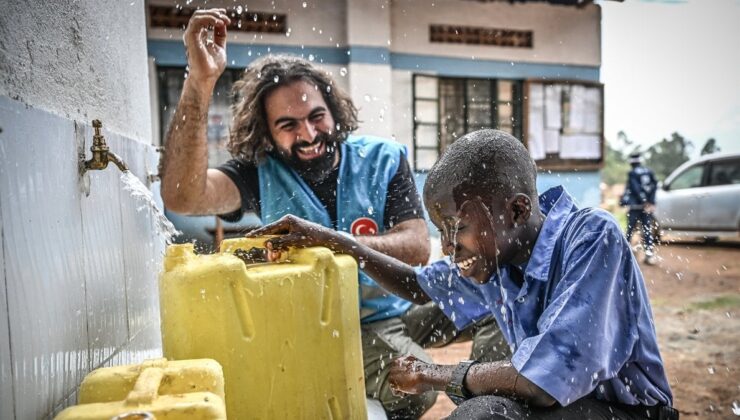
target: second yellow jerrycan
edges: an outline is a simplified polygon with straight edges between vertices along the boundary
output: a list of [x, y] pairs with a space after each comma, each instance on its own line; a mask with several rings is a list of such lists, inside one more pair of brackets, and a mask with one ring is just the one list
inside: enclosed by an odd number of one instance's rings
[[171, 359], [213, 358], [223, 366], [227, 413], [230, 419], [363, 419], [367, 418], [361, 347], [358, 296], [357, 264], [352, 257], [334, 254], [326, 248], [289, 249], [276, 264], [264, 262], [264, 238], [243, 238], [224, 241], [218, 254], [196, 256], [191, 245], [172, 245], [167, 249], [160, 281], [160, 296], [164, 356]]

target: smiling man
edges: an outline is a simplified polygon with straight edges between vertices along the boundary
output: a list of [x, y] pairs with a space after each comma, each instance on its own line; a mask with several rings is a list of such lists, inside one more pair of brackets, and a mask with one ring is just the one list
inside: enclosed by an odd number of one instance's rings
[[261, 233], [281, 233], [285, 235], [267, 242], [273, 256], [287, 246], [327, 245], [364, 263], [365, 271], [388, 290], [417, 303], [435, 301], [460, 330], [485, 314], [494, 316], [512, 350], [511, 360], [482, 363], [467, 360], [452, 366], [434, 365], [410, 356], [395, 359], [390, 374], [391, 386], [399, 393], [414, 395], [432, 391], [446, 391], [459, 406], [449, 419], [678, 419], [658, 347], [648, 295], [640, 269], [615, 219], [602, 209], [579, 209], [563, 187], [555, 187], [538, 196], [536, 186], [536, 167], [523, 143], [503, 131], [483, 130], [466, 135], [450, 145], [429, 173], [424, 189], [425, 203], [434, 224], [439, 228], [447, 259], [416, 269], [362, 246], [357, 247], [323, 227], [300, 220], [283, 220], [261, 229]]
[[[208, 169], [206, 131], [208, 106], [217, 80], [226, 66], [226, 29], [230, 21], [224, 9], [198, 10], [191, 19], [184, 36], [188, 58], [189, 73], [166, 139], [165, 155], [162, 164], [162, 197], [168, 209], [179, 213], [196, 215], [215, 214], [227, 220], [237, 220], [246, 212], [256, 212], [266, 224], [288, 215], [296, 220], [306, 220], [344, 234], [343, 238], [413, 265], [426, 264], [430, 253], [428, 232], [421, 205], [403, 145], [378, 137], [351, 135], [358, 127], [357, 111], [351, 100], [328, 75], [303, 59], [286, 56], [267, 56], [253, 62], [234, 86], [236, 100], [228, 147], [234, 159], [217, 168]], [[359, 272], [360, 310], [366, 389], [369, 396], [380, 400], [391, 418], [417, 417], [434, 403], [435, 393], [398, 396], [391, 392], [388, 382], [391, 357], [412, 353], [423, 360], [430, 360], [421, 347], [443, 345], [458, 337], [455, 327], [435, 305], [418, 306], [387, 292], [363, 272]], [[474, 354], [481, 360], [496, 359], [496, 349], [506, 352], [501, 333], [489, 317], [465, 332], [481, 338]]]

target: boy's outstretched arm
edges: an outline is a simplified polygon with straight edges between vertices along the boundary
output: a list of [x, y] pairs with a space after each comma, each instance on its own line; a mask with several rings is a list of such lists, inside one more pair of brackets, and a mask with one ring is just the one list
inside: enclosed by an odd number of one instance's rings
[[[523, 400], [534, 406], [541, 407], [549, 407], [556, 403], [555, 399], [539, 387], [520, 374], [509, 361], [494, 361], [496, 362], [480, 363], [472, 366], [465, 377], [464, 386], [472, 396], [496, 395]], [[430, 364], [411, 356], [405, 356], [393, 360], [389, 376], [392, 390], [396, 393], [417, 394], [429, 391], [445, 391], [447, 386], [451, 382], [456, 365], [442, 365]]]
[[297, 247], [324, 246], [335, 252], [349, 255], [357, 260], [362, 270], [385, 289], [390, 292], [409, 301], [419, 304], [427, 303], [430, 299], [417, 283], [415, 273], [412, 267], [396, 259], [374, 250], [354, 239], [351, 235], [342, 234], [318, 224], [288, 214], [275, 222], [250, 232], [247, 236], [252, 237], [264, 235], [282, 235], [265, 241], [269, 257], [274, 260], [279, 256], [279, 252], [290, 247]]

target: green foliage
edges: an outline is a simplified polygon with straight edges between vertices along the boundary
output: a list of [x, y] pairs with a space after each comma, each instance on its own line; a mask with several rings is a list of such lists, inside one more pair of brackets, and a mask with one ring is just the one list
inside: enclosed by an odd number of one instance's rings
[[689, 309], [702, 310], [707, 310], [720, 309], [724, 310], [728, 309], [732, 309], [740, 307], [740, 295], [736, 294], [728, 294], [726, 295], [719, 296], [707, 301], [694, 302], [690, 304]]
[[717, 153], [721, 151], [721, 148], [716, 144], [716, 140], [713, 138], [709, 138], [705, 144], [702, 148], [700, 153], [702, 156], [708, 154]]
[[664, 138], [659, 142], [649, 147], [643, 154], [645, 166], [653, 170], [659, 180], [664, 180], [672, 171], [685, 162], [689, 160], [689, 154], [693, 146], [692, 142], [682, 136], [678, 133], [674, 132], [671, 136], [670, 140]]
[[[663, 139], [642, 152], [643, 161], [644, 165], [653, 170], [659, 180], [664, 180], [672, 171], [685, 162], [689, 160], [689, 155], [693, 148], [693, 143], [678, 133], [674, 132], [669, 139]], [[629, 154], [640, 151], [640, 147], [630, 140], [624, 132], [620, 131], [613, 142], [607, 141], [605, 148], [604, 165], [602, 173], [602, 181], [608, 185], [624, 184], [631, 166], [627, 162]], [[701, 149], [702, 155], [721, 151], [715, 139], [709, 138]]]
[[630, 170], [630, 166], [627, 162], [627, 158], [629, 154], [639, 149], [639, 147], [633, 146], [633, 143], [622, 130], [617, 135], [617, 139], [612, 143], [607, 141], [605, 146], [604, 167], [602, 171], [602, 181], [608, 185], [623, 184], [627, 178], [627, 174]]
[[630, 167], [625, 156], [622, 151], [613, 147], [607, 142], [605, 149], [605, 162], [602, 174], [602, 181], [608, 185], [622, 184], [626, 180]]

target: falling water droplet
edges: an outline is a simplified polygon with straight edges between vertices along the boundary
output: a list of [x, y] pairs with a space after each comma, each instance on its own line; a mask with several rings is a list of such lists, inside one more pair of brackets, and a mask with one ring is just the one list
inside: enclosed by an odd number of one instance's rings
[[343, 68], [340, 68], [340, 76], [344, 77], [345, 76], [347, 75], [347, 69], [345, 67], [341, 67]]

